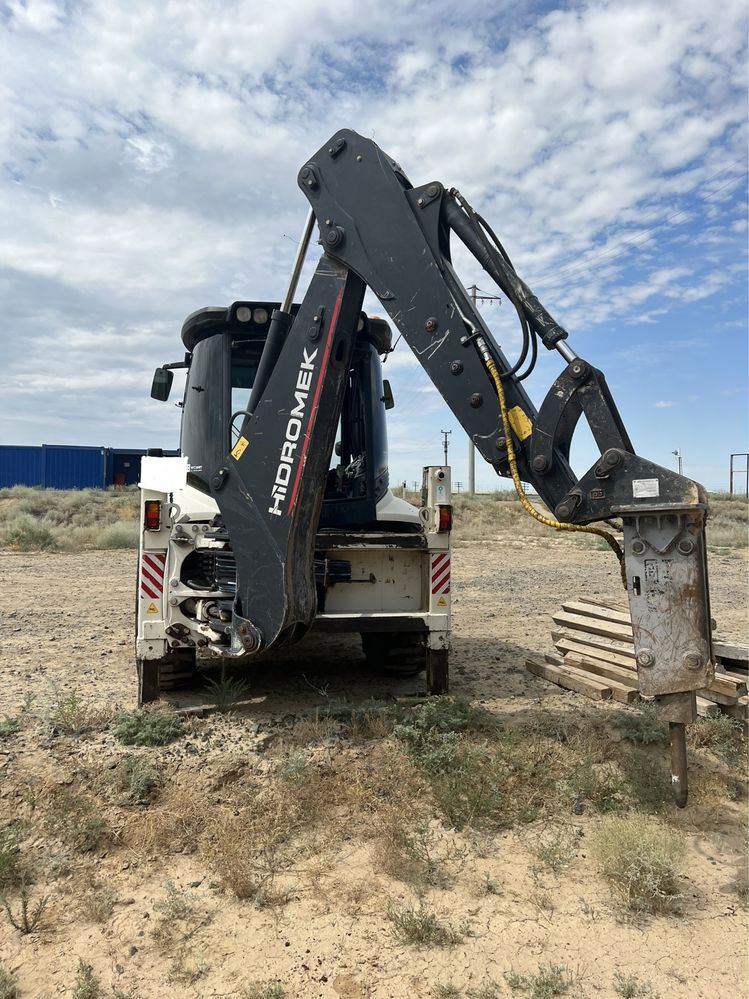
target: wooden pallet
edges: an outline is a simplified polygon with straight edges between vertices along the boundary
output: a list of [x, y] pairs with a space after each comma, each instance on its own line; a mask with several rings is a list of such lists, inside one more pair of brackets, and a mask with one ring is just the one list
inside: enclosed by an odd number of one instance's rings
[[[630, 615], [626, 604], [583, 597], [576, 600], [566, 601], [553, 617], [555, 629], [551, 632], [558, 655], [546, 655], [542, 660], [532, 656], [526, 663], [527, 670], [566, 689], [574, 690], [595, 699], [611, 699], [627, 703], [639, 700], [637, 672]], [[707, 688], [697, 692], [697, 708], [699, 716], [710, 717], [725, 712], [742, 719], [749, 717], [749, 696], [747, 690], [749, 679], [749, 647], [715, 638], [713, 645], [716, 658], [716, 675]]]

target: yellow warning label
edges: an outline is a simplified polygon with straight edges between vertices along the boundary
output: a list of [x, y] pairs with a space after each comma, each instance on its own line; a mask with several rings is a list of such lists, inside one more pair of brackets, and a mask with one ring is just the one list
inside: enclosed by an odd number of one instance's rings
[[446, 606], [446, 601], [445, 599], [442, 595], [437, 602], [438, 606], [442, 607]]
[[151, 602], [146, 610], [146, 614], [159, 614], [158, 609], [154, 602]]
[[508, 411], [508, 418], [512, 428], [520, 440], [524, 440], [532, 434], [533, 428], [531, 421], [521, 407], [516, 406]]
[[237, 461], [240, 459], [248, 446], [249, 442], [244, 436], [240, 436], [236, 444], [231, 452], [232, 457]]

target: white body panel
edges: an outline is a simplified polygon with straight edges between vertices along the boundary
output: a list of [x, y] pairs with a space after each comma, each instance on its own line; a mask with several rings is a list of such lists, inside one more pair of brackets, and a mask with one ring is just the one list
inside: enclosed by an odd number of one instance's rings
[[[377, 518], [388, 538], [383, 544], [382, 535], [362, 533], [362, 544], [335, 545], [321, 551], [322, 556], [351, 563], [351, 580], [326, 587], [324, 609], [318, 615], [319, 624], [353, 632], [362, 630], [375, 631], [380, 621], [385, 629], [420, 632], [428, 649], [447, 649], [449, 642], [450, 618], [450, 563], [449, 532], [439, 532], [439, 513], [434, 501], [449, 503], [450, 478], [448, 468], [425, 468], [426, 507], [420, 510], [388, 492], [377, 506]], [[204, 536], [219, 508], [213, 498], [185, 483], [181, 465], [162, 470], [154, 466], [176, 459], [148, 458], [141, 488], [141, 544], [138, 585], [137, 655], [143, 659], [159, 659], [172, 649], [196, 646], [206, 651], [216, 651], [220, 635], [211, 628], [199, 607], [219, 598], [230, 599], [231, 593], [199, 593], [181, 580], [183, 561], [196, 550], [205, 549], [225, 550], [223, 543]], [[143, 530], [144, 503], [151, 498], [162, 501], [162, 526], [158, 531]], [[414, 533], [388, 533], [387, 523], [420, 525], [426, 547], [413, 547]], [[167, 492], [145, 487], [145, 482], [176, 486]]]

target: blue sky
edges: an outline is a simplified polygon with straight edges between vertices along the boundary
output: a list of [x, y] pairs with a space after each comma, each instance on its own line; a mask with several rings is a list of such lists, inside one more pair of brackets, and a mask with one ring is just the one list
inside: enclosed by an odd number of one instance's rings
[[[671, 467], [680, 447], [686, 473], [713, 488], [726, 488], [729, 452], [747, 450], [747, 28], [745, 0], [725, 0], [717, 18], [702, 0], [564, 3], [556, 8], [533, 3], [455, 3], [278, 1], [273, 4], [186, 0], [178, 4], [12, 0], [0, 3], [0, 280], [1, 296], [0, 442], [173, 446], [178, 436], [178, 409], [149, 400], [150, 377], [156, 364], [180, 357], [179, 328], [184, 317], [199, 306], [282, 295], [307, 207], [295, 181], [298, 168], [338, 127], [351, 127], [373, 138], [400, 161], [414, 184], [436, 179], [460, 188], [496, 229], [524, 279], [565, 327], [575, 350], [605, 372], [638, 452]], [[395, 481], [419, 479], [422, 464], [441, 461], [441, 429], [450, 429], [454, 479], [465, 482], [467, 444], [463, 433], [402, 341], [385, 366], [398, 402], [390, 420], [391, 472]], [[492, 304], [483, 313], [509, 356], [519, 347], [512, 307]], [[526, 386], [538, 405], [560, 366], [558, 355], [545, 355]], [[492, 291], [488, 277], [459, 253], [456, 266], [465, 282]], [[595, 460], [591, 439], [582, 432], [572, 454], [579, 474]], [[499, 480], [479, 461], [477, 485], [493, 489]]]

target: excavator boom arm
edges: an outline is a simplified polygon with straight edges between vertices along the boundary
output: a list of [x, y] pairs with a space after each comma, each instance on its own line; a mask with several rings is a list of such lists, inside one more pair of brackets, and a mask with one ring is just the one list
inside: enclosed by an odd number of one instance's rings
[[[576, 529], [613, 516], [622, 517], [624, 532], [623, 576], [630, 600], [641, 693], [657, 697], [665, 718], [677, 727], [694, 719], [694, 691], [708, 685], [713, 674], [704, 526], [707, 513], [706, 491], [696, 483], [636, 455], [602, 373], [568, 347], [568, 336], [522, 280], [493, 231], [460, 194], [435, 181], [414, 188], [399, 165], [371, 140], [342, 129], [300, 169], [297, 182], [308, 199], [319, 228], [322, 257], [298, 315], [278, 339], [265, 367], [270, 373], [239, 438], [250, 451], [260, 445], [265, 469], [231, 452], [217, 488], [225, 491], [229, 532], [245, 530], [249, 505], [267, 537], [267, 556], [259, 560], [264, 578], [277, 581], [263, 621], [249, 620], [249, 593], [255, 594], [258, 570], [238, 562], [237, 620], [247, 631], [236, 647], [265, 646], [306, 628], [314, 617], [313, 555], [312, 541], [344, 386], [341, 371], [346, 370], [365, 287], [372, 290], [482, 456], [501, 475], [531, 483], [554, 517], [542, 518], [559, 529]], [[512, 365], [489, 331], [451, 265], [450, 234], [457, 236], [515, 306], [523, 335], [523, 351]], [[293, 411], [297, 372], [310, 352], [329, 342], [331, 350], [309, 383], [319, 400], [301, 414], [290, 487], [305, 500], [262, 506], [256, 496], [272, 491], [275, 456], [285, 452], [284, 418]], [[559, 352], [566, 363], [537, 411], [521, 382], [533, 370], [539, 344]], [[568, 463], [571, 439], [581, 415], [586, 417], [602, 456], [579, 480]], [[674, 780], [679, 803], [686, 800], [682, 730], [675, 730]]]

